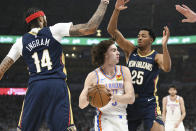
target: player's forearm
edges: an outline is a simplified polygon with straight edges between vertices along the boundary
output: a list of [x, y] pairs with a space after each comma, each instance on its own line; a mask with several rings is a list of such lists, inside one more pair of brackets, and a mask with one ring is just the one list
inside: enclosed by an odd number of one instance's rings
[[166, 113], [162, 112], [162, 119], [164, 123], [166, 119]]
[[179, 121], [179, 123], [183, 121], [186, 115], [185, 111], [184, 114], [183, 112]]
[[79, 97], [79, 107], [82, 109], [86, 107], [87, 105], [88, 107], [89, 102], [87, 96], [87, 92], [88, 91], [84, 90]]
[[110, 19], [107, 29], [109, 34], [113, 37], [116, 37], [114, 36], [115, 34], [115, 30], [117, 30], [118, 17], [120, 12], [119, 10], [115, 9], [114, 9], [113, 13]]
[[1, 80], [4, 74], [11, 66], [14, 62], [10, 57], [6, 56], [3, 60], [0, 65], [0, 80]]
[[164, 46], [163, 47], [163, 64], [164, 70], [165, 72], [169, 72], [171, 69], [171, 60], [169, 52], [166, 45]]
[[96, 31], [96, 30], [99, 26], [101, 22], [102, 21], [106, 11], [108, 4], [107, 2], [106, 4], [106, 2], [102, 0], [99, 5], [96, 11], [90, 20], [89, 20], [87, 24], [89, 27], [90, 28], [95, 29], [95, 33]]
[[105, 2], [108, 0], [102, 0], [98, 8], [94, 14], [88, 22], [84, 24], [80, 24], [74, 25], [70, 28], [70, 36], [81, 36], [90, 35], [96, 33], [96, 31], [100, 24], [103, 18], [107, 8], [108, 3]]
[[122, 95], [115, 95], [113, 96], [113, 100], [118, 102], [122, 104], [133, 104], [135, 100], [135, 96], [133, 95], [126, 94]]

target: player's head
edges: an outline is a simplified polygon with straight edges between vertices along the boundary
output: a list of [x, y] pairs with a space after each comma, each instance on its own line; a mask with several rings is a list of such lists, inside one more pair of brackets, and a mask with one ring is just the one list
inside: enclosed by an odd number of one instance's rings
[[175, 96], [177, 94], [177, 90], [175, 85], [170, 85], [168, 91], [168, 92], [171, 96]]
[[105, 41], [101, 41], [98, 45], [93, 46], [92, 50], [91, 51], [92, 59], [92, 63], [96, 65], [100, 66], [104, 64], [106, 61], [109, 64], [117, 64], [119, 62], [119, 58], [120, 54], [113, 40], [103, 40]]
[[35, 28], [42, 28], [47, 26], [47, 22], [46, 17], [43, 11], [37, 8], [29, 8], [26, 13], [25, 16], [25, 21], [28, 26], [28, 29]]
[[153, 30], [147, 27], [143, 27], [139, 30], [138, 37], [138, 47], [141, 48], [145, 48], [152, 45], [152, 44], [155, 40], [156, 38], [155, 33], [152, 31]]

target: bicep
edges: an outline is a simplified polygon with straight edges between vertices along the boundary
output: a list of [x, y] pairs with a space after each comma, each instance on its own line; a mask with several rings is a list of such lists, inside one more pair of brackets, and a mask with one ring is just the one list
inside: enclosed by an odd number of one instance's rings
[[92, 73], [89, 73], [85, 80], [84, 87], [82, 93], [83, 91], [84, 95], [88, 95], [85, 93], [87, 93], [89, 88], [94, 85], [96, 84], [96, 74], [94, 72], [90, 72]]
[[70, 23], [58, 23], [52, 26], [50, 26], [50, 29], [53, 36], [59, 43], [63, 37], [66, 36], [70, 36], [70, 32], [69, 34], [70, 30], [71, 26], [72, 26], [72, 22], [68, 22]]
[[21, 38], [16, 41], [16, 42], [11, 48], [8, 54], [6, 55], [13, 60], [15, 63], [16, 59], [17, 61], [18, 59], [22, 54], [22, 47], [23, 49], [22, 44], [22, 38]]
[[125, 93], [128, 93], [133, 94], [134, 92], [134, 87], [133, 89], [131, 74], [128, 68], [123, 66], [122, 69], [123, 67], [124, 79]]
[[185, 113], [185, 107], [183, 98], [180, 98], [180, 105], [182, 113]]
[[156, 62], [158, 65], [160, 69], [161, 67], [162, 71], [164, 69], [163, 64], [163, 54], [157, 54], [155, 57]]
[[162, 101], [162, 105], [163, 111], [166, 111], [166, 103], [167, 101], [165, 97], [164, 97]]
[[91, 34], [96, 31], [96, 28], [88, 28], [88, 25], [86, 24], [78, 24], [76, 25], [72, 25], [69, 32], [70, 34], [70, 36], [82, 36]]

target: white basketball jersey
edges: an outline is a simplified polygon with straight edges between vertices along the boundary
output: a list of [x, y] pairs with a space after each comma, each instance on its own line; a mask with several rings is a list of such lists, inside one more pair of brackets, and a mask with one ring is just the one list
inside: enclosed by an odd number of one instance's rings
[[179, 101], [180, 97], [178, 95], [175, 101], [171, 101], [170, 96], [167, 96], [167, 100], [166, 111], [167, 109], [166, 114], [166, 121], [178, 121], [181, 117], [181, 110]]
[[[115, 68], [115, 75], [111, 77], [107, 76], [103, 71], [101, 67], [95, 70], [98, 77], [98, 84], [105, 85], [108, 89], [112, 90], [113, 94], [120, 95], [126, 94], [125, 93], [123, 81], [124, 78], [122, 70], [122, 66], [117, 65]], [[122, 104], [118, 102], [114, 102], [110, 101], [108, 104], [103, 107], [98, 109], [98, 110], [102, 112], [102, 114], [117, 115], [126, 115], [126, 110], [127, 104]]]

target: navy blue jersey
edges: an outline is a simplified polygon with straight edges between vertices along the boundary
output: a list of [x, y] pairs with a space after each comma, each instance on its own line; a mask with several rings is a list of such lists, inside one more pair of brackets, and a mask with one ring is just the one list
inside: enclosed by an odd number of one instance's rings
[[131, 54], [128, 62], [127, 65], [129, 67], [132, 77], [132, 82], [134, 87], [135, 93], [139, 95], [141, 97], [147, 97], [154, 96], [156, 95], [158, 79], [159, 74], [160, 70], [157, 63], [155, 61], [155, 57], [157, 53], [157, 52], [153, 50], [151, 53], [145, 56], [141, 56], [137, 51], [137, 49], [135, 49], [132, 54]]
[[23, 47], [22, 54], [25, 61], [27, 63], [30, 75], [29, 83], [31, 83], [33, 81], [43, 79], [57, 78], [65, 79], [66, 77], [65, 73], [63, 72], [63, 68], [64, 66], [61, 59], [62, 55], [62, 46], [58, 41], [54, 39], [50, 30], [48, 27], [46, 27], [42, 29], [36, 34], [31, 33], [31, 32], [24, 34], [22, 39]]

